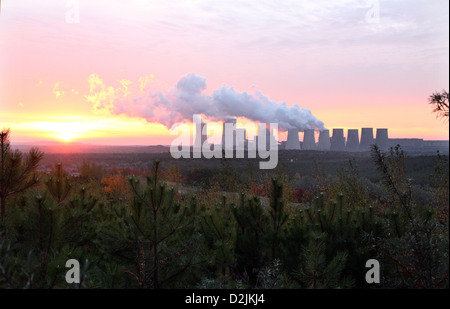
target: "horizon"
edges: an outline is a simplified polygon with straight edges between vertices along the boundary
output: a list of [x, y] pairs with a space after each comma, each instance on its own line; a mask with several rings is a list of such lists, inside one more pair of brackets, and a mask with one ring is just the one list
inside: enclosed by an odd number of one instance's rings
[[[146, 144], [144, 143], [140, 144], [128, 143], [118, 144], [98, 143], [87, 141], [80, 140], [66, 141], [49, 139], [47, 140], [24, 141], [18, 142], [11, 142], [11, 145], [27, 146], [31, 145], [35, 145], [39, 146], [40, 145], [44, 146], [49, 145], [75, 145], [98, 146], [118, 146], [116, 147], [125, 146], [134, 146], [138, 147], [153, 146], [164, 146], [170, 147], [170, 143], [166, 144], [155, 144], [150, 143]], [[389, 139], [422, 139], [425, 141], [449, 141], [449, 139], [425, 139], [418, 137], [410, 137], [406, 138], [402, 137], [390, 137], [389, 135]], [[286, 138], [278, 140], [278, 142], [285, 142]], [[316, 143], [319, 141], [316, 134], [315, 139]], [[220, 142], [215, 143], [214, 142], [210, 144], [220, 144]], [[346, 134], [344, 137], [347, 138]], [[347, 130], [344, 131], [347, 132]], [[301, 143], [301, 137], [300, 140]]]
[[[448, 2], [429, 3], [423, 0], [388, 2], [354, 0], [317, 2], [312, 1], [250, 2], [233, 1], [221, 3], [200, 0], [194, 3], [154, 1], [147, 3], [138, 0], [112, 3], [103, 0], [89, 1], [1, 1], [0, 30], [0, 129], [11, 128], [11, 143], [37, 143], [46, 140], [64, 143], [84, 143], [96, 145], [127, 146], [169, 145], [174, 138], [169, 132], [172, 124], [181, 123], [192, 129], [192, 114], [200, 114], [207, 121], [217, 125], [228, 116], [235, 116], [241, 123], [277, 122], [282, 130], [292, 127], [321, 129], [326, 128], [360, 129], [364, 127], [389, 128], [389, 138], [417, 138], [427, 140], [449, 140], [448, 121], [437, 119], [427, 98], [434, 93], [449, 88]], [[286, 140], [286, 132], [281, 132], [279, 141]]]

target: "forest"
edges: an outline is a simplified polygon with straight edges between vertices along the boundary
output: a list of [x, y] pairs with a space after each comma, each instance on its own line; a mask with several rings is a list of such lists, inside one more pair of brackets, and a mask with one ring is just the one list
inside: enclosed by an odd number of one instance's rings
[[[280, 153], [280, 166], [269, 172], [258, 171], [250, 160], [191, 161], [187, 160], [170, 160], [165, 153], [95, 156], [45, 154], [35, 147], [25, 153], [11, 148], [9, 129], [0, 133], [0, 190], [1, 210], [0, 233], [0, 288], [57, 289], [76, 288], [93, 289], [181, 289], [396, 289], [401, 288], [428, 289], [449, 288], [449, 251], [448, 236], [449, 192], [448, 156], [438, 153], [431, 156], [411, 157], [398, 146], [385, 151], [373, 144], [370, 153], [353, 157], [340, 153], [328, 154], [327, 160], [317, 159], [318, 154], [308, 153], [300, 159], [294, 152]], [[376, 259], [380, 264], [380, 283], [370, 285], [366, 280], [366, 261]], [[66, 282], [66, 262], [69, 258], [80, 262], [80, 283]]]

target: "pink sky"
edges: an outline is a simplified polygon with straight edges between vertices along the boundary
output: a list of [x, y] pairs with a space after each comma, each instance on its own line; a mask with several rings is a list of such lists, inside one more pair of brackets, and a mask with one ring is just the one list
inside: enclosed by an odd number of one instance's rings
[[[89, 81], [90, 76], [101, 78], [103, 92], [113, 91], [114, 95], [124, 88], [120, 81], [129, 81], [133, 90], [128, 96], [132, 99], [148, 91], [170, 93], [180, 79], [191, 73], [205, 78], [207, 87], [202, 93], [209, 96], [222, 86], [231, 87], [238, 93], [260, 91], [272, 101], [307, 109], [328, 128], [389, 128], [390, 137], [414, 137], [437, 140], [449, 138], [448, 124], [436, 118], [426, 100], [434, 92], [449, 88], [449, 18], [448, 1], [361, 1], [357, 0], [335, 1], [176, 1], [30, 0], [3, 0], [0, 19], [0, 128], [11, 127], [13, 142], [28, 142], [44, 140], [73, 140], [106, 144], [169, 144], [172, 139], [167, 128], [160, 124], [149, 123], [137, 113], [131, 116], [129, 110], [119, 113], [106, 109], [96, 109], [94, 101], [88, 98], [92, 93]], [[368, 12], [378, 6], [379, 20], [367, 19]], [[145, 100], [140, 100], [139, 111], [151, 109]], [[144, 81], [147, 76], [146, 88], [139, 95], [139, 81]], [[79, 22], [69, 23], [71, 17], [79, 17]]]

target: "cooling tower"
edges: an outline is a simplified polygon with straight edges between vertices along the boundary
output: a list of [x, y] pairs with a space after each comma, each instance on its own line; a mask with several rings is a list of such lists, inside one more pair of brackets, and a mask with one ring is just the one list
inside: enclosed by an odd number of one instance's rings
[[342, 129], [333, 129], [333, 134], [331, 140], [331, 145], [330, 150], [335, 151], [344, 151], [345, 149], [345, 142], [344, 133], [343, 135], [344, 130]]
[[257, 150], [258, 148], [259, 150], [260, 137], [262, 137], [264, 133], [265, 135], [265, 139], [266, 139], [265, 143], [266, 145], [266, 149], [270, 149], [270, 143], [271, 139], [277, 140], [276, 139], [276, 137], [271, 133], [269, 128], [265, 127], [267, 128], [263, 131], [265, 132], [260, 132], [258, 128], [258, 136], [255, 137]]
[[314, 129], [306, 129], [308, 130], [304, 130], [304, 135], [303, 139], [302, 148], [304, 150], [315, 150], [316, 148], [315, 138], [314, 133]]
[[240, 128], [236, 129], [236, 148], [239, 149], [244, 150], [246, 147], [246, 129], [244, 128]]
[[292, 129], [288, 130], [286, 145], [285, 149], [288, 150], [298, 150], [300, 149], [299, 134], [299, 130], [294, 128], [295, 129]]
[[362, 128], [361, 135], [360, 150], [365, 151], [367, 151], [371, 148], [369, 147], [375, 143], [373, 136], [373, 128]]
[[346, 150], [350, 152], [355, 152], [359, 150], [359, 138], [358, 129], [348, 129], [346, 146]]
[[320, 131], [320, 133], [317, 146], [318, 150], [330, 150], [330, 141], [329, 130], [322, 130], [324, 131]]
[[[222, 149], [235, 149], [236, 145], [236, 122], [237, 122], [235, 118], [227, 118], [223, 124], [222, 143]], [[228, 137], [231, 138], [232, 143], [226, 145], [225, 138], [226, 136], [230, 136]], [[232, 126], [229, 126], [231, 125], [225, 126], [228, 124], [232, 124]], [[225, 128], [228, 127], [228, 130]]]
[[194, 144], [194, 151], [202, 152], [201, 151], [202, 147], [204, 143], [207, 139], [207, 124], [201, 120], [201, 122], [195, 124], [196, 132]]
[[380, 148], [381, 149], [385, 150], [389, 147], [388, 130], [387, 128], [382, 128], [384, 129], [377, 129], [376, 134], [376, 143]]

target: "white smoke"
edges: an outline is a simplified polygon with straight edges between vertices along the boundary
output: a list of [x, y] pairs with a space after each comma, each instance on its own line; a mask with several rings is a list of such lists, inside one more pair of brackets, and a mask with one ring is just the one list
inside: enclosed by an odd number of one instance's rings
[[[311, 111], [300, 107], [296, 104], [290, 107], [284, 102], [278, 103], [270, 99], [259, 90], [253, 93], [243, 92], [236, 92], [233, 87], [222, 87], [218, 89], [210, 96], [202, 93], [206, 88], [206, 78], [193, 74], [188, 74], [180, 79], [172, 89], [166, 92], [158, 91], [149, 91], [143, 95], [136, 96], [128, 95], [124, 96], [116, 95], [107, 105], [97, 101], [95, 106], [103, 106], [114, 114], [125, 114], [129, 116], [145, 118], [149, 122], [161, 123], [169, 128], [176, 122], [191, 121], [194, 114], [203, 114], [209, 119], [219, 121], [231, 117], [244, 117], [252, 121], [266, 123], [278, 123], [280, 130], [288, 130], [297, 127], [300, 131], [308, 129], [324, 130], [324, 123], [312, 115]], [[92, 92], [96, 89], [91, 90], [91, 97], [105, 97]], [[119, 94], [125, 92], [116, 90], [115, 93]]]

